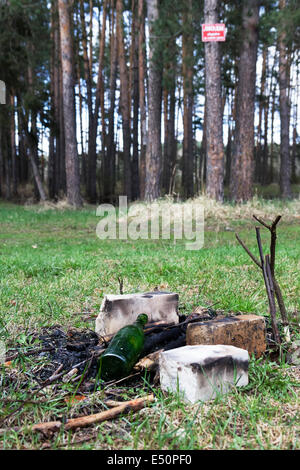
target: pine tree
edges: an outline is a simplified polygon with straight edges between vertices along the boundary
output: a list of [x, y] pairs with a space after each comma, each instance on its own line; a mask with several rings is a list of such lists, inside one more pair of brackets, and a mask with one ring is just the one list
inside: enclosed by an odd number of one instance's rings
[[236, 117], [232, 155], [231, 162], [231, 172], [230, 191], [231, 197], [235, 202], [247, 201], [252, 197], [253, 193], [254, 157], [254, 119], [255, 97], [256, 71], [256, 65], [258, 38], [259, 8], [259, 4], [258, 0], [253, 0], [243, 3], [242, 19], [243, 25], [242, 37], [238, 70], [238, 78], [236, 108]]
[[[224, 159], [223, 136], [223, 121], [222, 104], [221, 81], [220, 52], [220, 44], [217, 42], [207, 42], [205, 45], [205, 67], [206, 119], [206, 142], [207, 162], [206, 189], [207, 195], [219, 201], [223, 201], [224, 195]], [[217, 0], [205, 0], [204, 4], [205, 24], [214, 24], [219, 22], [218, 9], [219, 5]]]
[[159, 5], [158, 0], [147, 0], [147, 9], [150, 33], [149, 56], [148, 115], [148, 136], [146, 158], [146, 174], [145, 199], [150, 201], [157, 199], [160, 195], [161, 172], [162, 166], [161, 128], [162, 86], [162, 72], [159, 64], [158, 51], [158, 42], [156, 36], [155, 23], [159, 17]]
[[76, 131], [75, 101], [74, 82], [74, 72], [73, 68], [74, 64], [73, 50], [71, 30], [71, 16], [70, 8], [71, 4], [69, 0], [58, 0], [60, 30], [61, 50], [62, 74], [63, 100], [64, 121], [65, 139], [67, 192], [68, 203], [78, 208], [82, 206], [82, 201], [80, 193], [80, 186], [79, 163], [77, 144]]

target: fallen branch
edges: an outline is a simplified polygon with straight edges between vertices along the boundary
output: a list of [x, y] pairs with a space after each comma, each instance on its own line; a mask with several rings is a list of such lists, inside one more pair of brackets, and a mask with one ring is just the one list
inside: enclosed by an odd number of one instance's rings
[[[64, 423], [60, 421], [55, 421], [43, 423], [38, 423], [27, 429], [29, 431], [40, 432], [47, 435], [50, 432], [55, 432], [61, 429], [67, 431], [73, 429], [81, 428], [100, 423], [104, 421], [113, 419], [125, 413], [134, 412], [139, 411], [150, 403], [154, 402], [155, 398], [153, 394], [151, 395], [125, 402], [111, 409], [98, 413], [92, 415], [84, 416], [68, 420]], [[11, 430], [16, 431], [14, 432], [27, 431], [23, 428], [13, 428], [9, 429], [0, 429], [0, 436]]]

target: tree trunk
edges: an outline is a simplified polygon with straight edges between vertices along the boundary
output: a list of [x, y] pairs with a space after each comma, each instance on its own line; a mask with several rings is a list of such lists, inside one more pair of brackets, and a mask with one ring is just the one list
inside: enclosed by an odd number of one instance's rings
[[277, 81], [275, 80], [274, 84], [271, 91], [272, 104], [271, 109], [271, 132], [270, 153], [270, 181], [273, 182], [274, 178], [274, 123], [275, 119], [276, 103], [276, 97]]
[[298, 67], [296, 72], [295, 91], [296, 102], [294, 106], [293, 119], [293, 135], [291, 160], [291, 182], [295, 184], [297, 182], [296, 163], [297, 156], [299, 157], [299, 155], [297, 155], [297, 146], [298, 135], [297, 131], [298, 117], [298, 103], [297, 99], [299, 87], [299, 67]]
[[[281, 196], [284, 198], [290, 198], [292, 194], [291, 189], [291, 166], [289, 142], [289, 131], [290, 111], [290, 107], [288, 93], [289, 63], [286, 42], [286, 34], [284, 30], [279, 34], [279, 86], [280, 92], [279, 96], [280, 106], [280, 186]], [[286, 6], [286, 0], [280, 0], [279, 5], [280, 10], [283, 11]]]
[[52, 0], [51, 5], [51, 46], [50, 69], [50, 103], [51, 107], [50, 116], [50, 125], [49, 148], [48, 175], [48, 190], [49, 198], [53, 199], [58, 196], [58, 183], [57, 166], [59, 159], [59, 151], [58, 124], [57, 120], [58, 112], [58, 82], [59, 66], [58, 53], [57, 49], [59, 42], [57, 35], [58, 31], [57, 18], [57, 6], [54, 0]]
[[232, 199], [236, 202], [248, 201], [253, 195], [254, 152], [254, 119], [255, 97], [256, 67], [256, 63], [258, 39], [259, 5], [258, 0], [251, 0], [243, 4], [243, 34], [238, 71], [238, 81], [236, 111], [236, 118], [233, 149], [232, 155], [230, 193]]
[[51, 60], [50, 83], [50, 100], [51, 104], [50, 119], [51, 119], [50, 124], [49, 147], [48, 171], [48, 189], [49, 199], [54, 199], [55, 195], [55, 180], [54, 182], [55, 174], [55, 140], [54, 117], [54, 88], [53, 69], [52, 54], [51, 56]]
[[47, 199], [46, 193], [43, 186], [42, 179], [38, 166], [37, 158], [36, 154], [37, 144], [37, 134], [31, 130], [29, 133], [28, 127], [28, 123], [24, 113], [21, 109], [20, 116], [20, 120], [19, 124], [21, 128], [24, 135], [25, 143], [28, 150], [28, 155], [31, 166], [35, 184], [37, 189], [38, 195], [41, 201], [46, 201]]
[[168, 151], [167, 155], [168, 167], [168, 176], [167, 180], [168, 186], [168, 194], [171, 194], [171, 185], [172, 175], [175, 183], [176, 164], [177, 156], [177, 142], [175, 132], [175, 123], [176, 101], [176, 95], [175, 97], [176, 89], [176, 79], [174, 75], [173, 87], [172, 85], [170, 92], [169, 105], [168, 133], [168, 148], [167, 146]]
[[[5, 173], [5, 198], [8, 200], [12, 199], [11, 198], [11, 169], [10, 148], [10, 143], [9, 134], [5, 128], [6, 132], [3, 135], [3, 142], [2, 140], [3, 150], [4, 167]], [[8, 102], [8, 99], [5, 101]]]
[[232, 132], [229, 124], [228, 129], [228, 137], [226, 151], [226, 159], [225, 176], [225, 180], [224, 182], [226, 186], [229, 184], [230, 180], [230, 174], [231, 162], [232, 142]]
[[40, 198], [43, 202], [47, 200], [47, 198], [43, 185], [42, 180], [36, 160], [35, 150], [35, 146], [36, 144], [34, 140], [32, 140], [32, 135], [30, 135], [26, 128], [25, 133], [25, 138], [28, 148], [28, 152], [29, 158], [31, 165], [35, 183], [38, 191], [38, 194]]
[[148, 97], [148, 138], [146, 156], [146, 175], [145, 200], [152, 201], [160, 197], [161, 163], [162, 156], [161, 139], [161, 117], [162, 95], [162, 73], [159, 62], [158, 51], [158, 42], [155, 38], [154, 29], [155, 23], [159, 17], [158, 0], [147, 0], [147, 6], [149, 25], [149, 35], [150, 39], [149, 46], [149, 74]]
[[206, 139], [207, 133], [207, 113], [206, 98], [205, 100], [204, 110], [203, 123], [203, 130], [201, 146], [200, 161], [200, 172], [199, 176], [201, 185], [201, 188], [204, 188], [206, 182], [207, 172], [207, 137]]
[[139, 87], [139, 95], [140, 117], [140, 143], [141, 147], [140, 152], [139, 177], [140, 177], [140, 197], [143, 201], [145, 197], [146, 166], [147, 131], [146, 99], [145, 92], [145, 80], [146, 76], [145, 67], [146, 57], [145, 46], [145, 25], [144, 0], [138, 0], [138, 5], [139, 35], [138, 40], [139, 44], [138, 47]]
[[164, 143], [163, 170], [163, 182], [162, 186], [165, 194], [171, 194], [171, 182], [177, 156], [177, 145], [175, 133], [175, 128], [176, 94], [177, 66], [176, 41], [175, 35], [168, 41], [169, 57], [168, 61], [165, 65], [164, 74], [164, 78], [165, 86], [163, 94], [164, 106], [164, 128], [165, 132]]
[[98, 69], [97, 84], [95, 102], [93, 125], [92, 139], [95, 141], [94, 145], [96, 149], [96, 143], [98, 127], [99, 110], [101, 110], [101, 122], [102, 126], [101, 133], [101, 139], [102, 161], [103, 167], [105, 162], [106, 140], [106, 129], [105, 114], [104, 91], [104, 79], [103, 75], [104, 59], [105, 46], [106, 30], [107, 6], [107, 1], [109, 0], [104, 0], [103, 4], [102, 17], [102, 26], [100, 38], [99, 56], [98, 65]]
[[63, 103], [64, 119], [65, 141], [66, 185], [67, 183], [67, 197], [69, 204], [78, 208], [82, 206], [82, 201], [80, 193], [80, 184], [79, 163], [76, 134], [75, 96], [74, 87], [73, 53], [71, 29], [70, 2], [67, 0], [58, 0], [61, 48], [61, 55], [63, 86]]
[[130, 103], [129, 77], [126, 59], [126, 54], [124, 41], [123, 24], [123, 4], [122, 0], [117, 0], [116, 8], [117, 14], [117, 31], [118, 51], [118, 55], [120, 71], [120, 81], [121, 85], [120, 96], [120, 102], [122, 118], [123, 141], [124, 169], [124, 193], [130, 201], [132, 197], [132, 188], [131, 181], [132, 183], [131, 166], [131, 147], [130, 112], [131, 108]]
[[[97, 163], [96, 150], [96, 139], [93, 138], [94, 122], [92, 95], [91, 57], [89, 55], [89, 47], [86, 26], [84, 6], [83, 0], [80, 0], [80, 14], [82, 37], [83, 56], [84, 66], [84, 75], [86, 84], [88, 112], [89, 119], [88, 130], [89, 128], [88, 137], [88, 164], [87, 187], [87, 195], [90, 203], [95, 203], [97, 199], [96, 182], [96, 167]], [[90, 11], [90, 17], [92, 14], [91, 9]]]
[[10, 144], [11, 150], [11, 159], [12, 179], [12, 197], [18, 196], [17, 195], [18, 180], [17, 165], [16, 140], [15, 117], [15, 97], [13, 93], [11, 93], [10, 98], [11, 111], [10, 116], [10, 132], [11, 146]]
[[[207, 157], [206, 168], [206, 192], [208, 196], [218, 201], [223, 201], [224, 195], [224, 158], [223, 135], [223, 123], [221, 83], [220, 54], [220, 46], [218, 42], [207, 42], [205, 45], [205, 67], [206, 115], [206, 153]], [[205, 14], [205, 23], [210, 24], [218, 23], [218, 0], [205, 0], [204, 12]]]
[[17, 96], [18, 118], [18, 142], [19, 164], [19, 168], [20, 182], [25, 184], [28, 180], [28, 160], [27, 156], [25, 140], [24, 135], [22, 124], [22, 105], [19, 94]]
[[109, 109], [108, 126], [107, 151], [104, 158], [103, 179], [103, 198], [105, 202], [110, 202], [113, 198], [115, 179], [115, 144], [114, 140], [115, 120], [115, 106], [116, 84], [118, 53], [118, 44], [115, 32], [115, 22], [114, 1], [112, 0], [111, 3], [111, 26], [110, 49], [110, 68], [109, 91], [109, 101], [110, 105]]
[[139, 79], [138, 56], [138, 30], [137, 7], [137, 0], [132, 0], [132, 28], [131, 59], [131, 78], [130, 83], [131, 97], [133, 109], [132, 130], [132, 199], [135, 200], [139, 199], [140, 192], [139, 189], [139, 117]]
[[[59, 180], [59, 190], [65, 195], [67, 191], [66, 161], [66, 150], [64, 114], [64, 95], [63, 78], [62, 61], [60, 57], [60, 64], [58, 82], [59, 89], [58, 98], [58, 108], [59, 130], [59, 163], [57, 168]], [[61, 58], [61, 45], [59, 48]], [[60, 34], [59, 36], [59, 42], [60, 40]]]
[[268, 92], [267, 97], [264, 104], [264, 129], [263, 150], [263, 161], [264, 175], [263, 184], [265, 184], [266, 185], [270, 183], [269, 172], [269, 164], [268, 160], [269, 160], [268, 138], [268, 133], [269, 115], [270, 97], [270, 93], [271, 87]]
[[262, 142], [262, 135], [263, 115], [265, 108], [265, 104], [266, 98], [265, 94], [266, 82], [267, 61], [268, 57], [268, 50], [267, 45], [264, 45], [263, 52], [263, 56], [261, 78], [260, 82], [261, 84], [260, 93], [260, 97], [258, 115], [258, 125], [256, 147], [256, 180], [260, 183], [265, 184], [266, 178], [266, 169], [264, 164], [265, 162], [263, 153]]
[[61, 190], [65, 195], [66, 187], [65, 152], [64, 134], [63, 111], [62, 69], [61, 68], [60, 40], [59, 21], [57, 0], [54, 0], [53, 23], [54, 30], [53, 33], [53, 61], [54, 71], [53, 69], [54, 90], [53, 117], [54, 121], [55, 141], [54, 177], [54, 195], [57, 199]]
[[194, 166], [193, 139], [193, 80], [194, 70], [193, 72], [194, 61], [193, 52], [194, 48], [192, 30], [192, 0], [187, 0], [187, 5], [183, 15], [183, 44], [182, 49], [183, 71], [184, 108], [183, 125], [184, 130], [183, 149], [183, 186], [184, 196], [188, 198], [192, 197], [194, 193], [193, 172]]
[[163, 193], [167, 193], [168, 191], [168, 184], [166, 180], [167, 179], [168, 165], [167, 157], [168, 153], [169, 136], [168, 135], [169, 128], [168, 124], [169, 102], [169, 93], [167, 88], [165, 87], [163, 90], [163, 107], [164, 129], [164, 135], [163, 158], [163, 179], [162, 183]]

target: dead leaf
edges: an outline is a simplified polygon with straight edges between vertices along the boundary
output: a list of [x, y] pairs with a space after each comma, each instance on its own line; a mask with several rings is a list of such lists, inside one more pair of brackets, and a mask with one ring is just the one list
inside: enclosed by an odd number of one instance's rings
[[65, 403], [70, 404], [75, 404], [82, 401], [86, 399], [88, 397], [81, 395], [77, 395], [73, 397], [67, 397], [64, 399]]
[[12, 365], [12, 361], [8, 361], [4, 363], [4, 366], [7, 367], [11, 367]]

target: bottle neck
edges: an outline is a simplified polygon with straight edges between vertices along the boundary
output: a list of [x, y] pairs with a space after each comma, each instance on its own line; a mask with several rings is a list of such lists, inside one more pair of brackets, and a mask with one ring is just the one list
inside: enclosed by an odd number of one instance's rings
[[141, 321], [136, 321], [134, 324], [139, 327], [139, 328], [143, 330], [144, 328], [144, 323]]
[[135, 323], [139, 328], [143, 329], [148, 320], [148, 318], [146, 314], [143, 314], [139, 315]]

